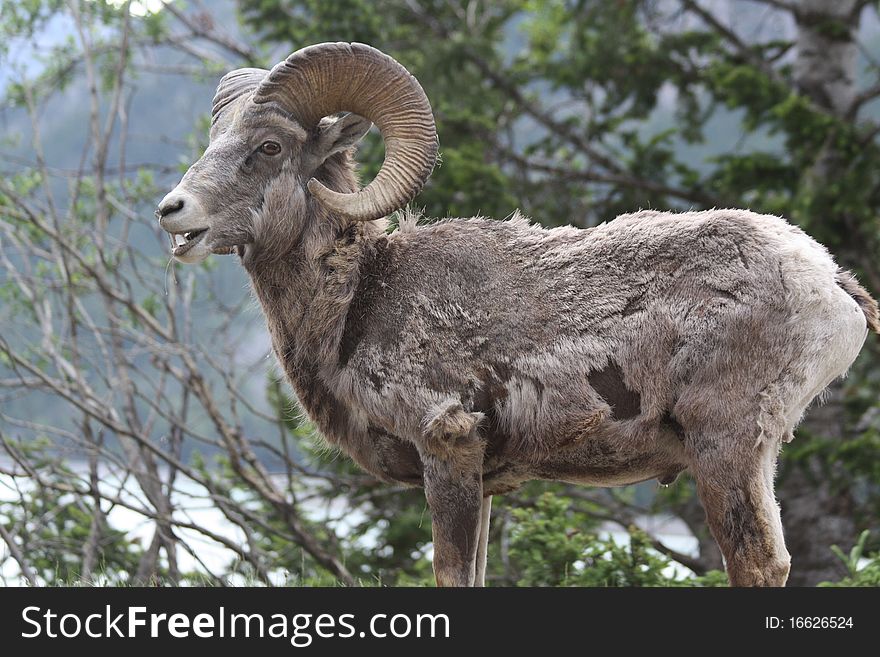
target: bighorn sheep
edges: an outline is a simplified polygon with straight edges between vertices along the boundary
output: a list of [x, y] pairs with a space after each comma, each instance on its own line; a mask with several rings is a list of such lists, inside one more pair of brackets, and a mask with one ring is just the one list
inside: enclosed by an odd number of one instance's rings
[[[241, 69], [229, 73], [218, 84], [208, 149], [158, 206], [157, 215], [179, 262], [196, 263], [213, 253], [238, 253], [264, 311], [275, 352], [303, 406], [327, 440], [382, 480], [424, 487], [433, 522], [435, 576], [439, 585], [483, 584], [491, 496], [537, 478], [612, 487], [654, 478], [667, 483], [685, 468], [691, 471], [733, 585], [784, 585], [790, 567], [772, 484], [777, 453], [815, 396], [850, 367], [870, 329], [880, 332], [877, 304], [822, 246], [783, 219], [737, 210], [674, 213], [643, 211], [585, 230], [568, 227], [544, 229], [515, 214], [511, 220], [449, 219], [418, 227], [411, 217], [388, 235], [384, 216], [402, 208], [422, 188], [436, 161], [438, 143], [430, 104], [418, 82], [396, 61], [365, 44], [327, 43], [300, 49], [271, 70]], [[379, 127], [388, 149], [381, 171], [369, 185], [359, 190], [351, 151], [373, 122]]]

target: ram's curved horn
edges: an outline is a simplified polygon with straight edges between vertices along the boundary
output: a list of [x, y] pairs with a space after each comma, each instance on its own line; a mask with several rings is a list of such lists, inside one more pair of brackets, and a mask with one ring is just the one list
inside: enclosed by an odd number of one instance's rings
[[244, 68], [231, 71], [224, 76], [219, 83], [212, 104], [212, 117], [210, 133], [211, 140], [226, 129], [231, 122], [237, 106], [252, 94], [269, 73], [269, 70], [253, 68]]
[[433, 169], [438, 149], [436, 129], [430, 104], [418, 81], [401, 65], [392, 58], [376, 49], [362, 43], [321, 43], [301, 49], [273, 68], [254, 93], [253, 101], [257, 103], [275, 102], [291, 113], [307, 128], [314, 128], [323, 117], [343, 111], [353, 112], [371, 120], [379, 129], [385, 141], [386, 151], [385, 161], [375, 179], [362, 190], [352, 193], [341, 193], [331, 190], [315, 179], [308, 181], [308, 190], [329, 210], [354, 220], [373, 220], [384, 216], [402, 207], [420, 191]]

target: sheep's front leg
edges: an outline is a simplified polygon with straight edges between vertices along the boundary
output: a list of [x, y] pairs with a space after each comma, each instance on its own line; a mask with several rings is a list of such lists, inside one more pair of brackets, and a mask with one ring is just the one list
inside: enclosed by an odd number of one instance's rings
[[480, 414], [467, 412], [456, 401], [433, 408], [427, 417], [421, 443], [419, 447], [424, 467], [424, 484], [427, 501], [432, 514], [433, 545], [434, 551], [433, 565], [437, 586], [474, 586], [483, 502], [482, 469], [484, 445], [477, 432], [477, 426], [481, 418]]

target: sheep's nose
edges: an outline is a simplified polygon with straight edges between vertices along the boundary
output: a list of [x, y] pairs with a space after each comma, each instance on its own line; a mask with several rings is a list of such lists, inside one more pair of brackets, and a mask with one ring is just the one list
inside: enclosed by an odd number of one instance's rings
[[168, 215], [176, 212], [180, 210], [184, 207], [184, 201], [181, 197], [173, 198], [166, 197], [159, 205], [155, 213], [156, 217], [160, 220]]
[[207, 216], [203, 209], [199, 200], [185, 189], [179, 187], [174, 189], [165, 196], [159, 204], [155, 213], [161, 228], [167, 232], [174, 233], [180, 233], [203, 229], [208, 226]]

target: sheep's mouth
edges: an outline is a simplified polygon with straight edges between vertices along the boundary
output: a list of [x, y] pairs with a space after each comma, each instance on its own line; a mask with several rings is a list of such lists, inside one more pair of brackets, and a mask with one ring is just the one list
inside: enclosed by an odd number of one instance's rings
[[181, 233], [170, 233], [172, 248], [172, 254], [175, 256], [180, 256], [185, 254], [203, 239], [208, 230], [208, 228]]

